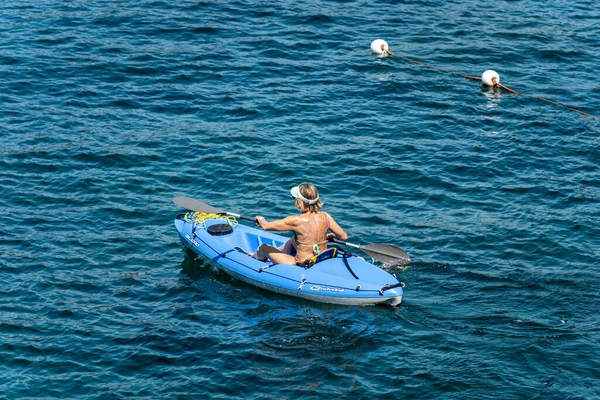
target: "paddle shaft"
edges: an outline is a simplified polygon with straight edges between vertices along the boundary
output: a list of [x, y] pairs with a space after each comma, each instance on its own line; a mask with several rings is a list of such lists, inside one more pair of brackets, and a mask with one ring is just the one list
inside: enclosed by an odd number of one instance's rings
[[339, 244], [346, 245], [350, 247], [353, 247], [359, 249], [361, 248], [361, 246], [356, 244], [349, 243], [345, 241], [334, 238], [332, 238], [332, 241]]
[[363, 246], [355, 244], [349, 243], [345, 241], [334, 238], [331, 240], [336, 243], [359, 249], [375, 259], [384, 263], [393, 264], [408, 264], [411, 260], [410, 256], [402, 249], [396, 246], [389, 244], [370, 244]]
[[226, 215], [235, 217], [239, 219], [248, 220], [246, 221], [256, 222], [256, 220], [255, 218], [242, 215], [234, 213], [228, 212], [226, 212]]

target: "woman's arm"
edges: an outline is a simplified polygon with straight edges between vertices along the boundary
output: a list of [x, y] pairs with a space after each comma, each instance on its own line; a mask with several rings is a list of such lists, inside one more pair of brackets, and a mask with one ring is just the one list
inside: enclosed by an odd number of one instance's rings
[[345, 232], [329, 214], [327, 214], [329, 219], [329, 229], [335, 234], [335, 238], [341, 240], [345, 240], [349, 237], [348, 236]]
[[283, 219], [270, 222], [267, 221], [264, 217], [260, 216], [256, 216], [256, 220], [259, 225], [263, 230], [284, 231], [290, 231], [294, 230], [296, 220], [296, 216], [290, 216]]

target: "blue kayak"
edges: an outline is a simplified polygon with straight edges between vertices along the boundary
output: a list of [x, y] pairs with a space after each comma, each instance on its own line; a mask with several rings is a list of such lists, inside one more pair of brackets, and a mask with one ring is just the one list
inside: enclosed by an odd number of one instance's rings
[[320, 302], [349, 305], [364, 305], [387, 304], [394, 306], [401, 304], [404, 284], [400, 282], [391, 274], [359, 257], [346, 252], [339, 248], [331, 248], [323, 252], [313, 265], [272, 264], [252, 258], [247, 253], [253, 252], [263, 243], [278, 247], [283, 244], [290, 238], [240, 224], [234, 218], [198, 212], [189, 212], [176, 216], [175, 224], [183, 246], [234, 278], [266, 290]]

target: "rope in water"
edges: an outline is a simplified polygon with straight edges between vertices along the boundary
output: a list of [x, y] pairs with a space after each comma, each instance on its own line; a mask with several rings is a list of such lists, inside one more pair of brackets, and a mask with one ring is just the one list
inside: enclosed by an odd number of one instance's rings
[[[548, 99], [544, 98], [540, 96], [531, 95], [520, 93], [502, 84], [498, 83], [497, 86], [511, 93], [525, 97], [529, 97], [544, 101], [572, 111], [576, 112], [580, 114], [591, 118], [600, 119], [599, 117], [590, 114], [574, 108], [570, 107], [564, 105]], [[398, 57], [405, 60], [418, 65], [428, 67], [437, 70], [461, 76], [461, 77], [472, 80], [481, 81], [482, 79], [478, 77], [472, 76], [467, 75], [446, 69], [426, 64], [422, 62], [406, 57], [394, 54], [388, 51], [387, 54]]]

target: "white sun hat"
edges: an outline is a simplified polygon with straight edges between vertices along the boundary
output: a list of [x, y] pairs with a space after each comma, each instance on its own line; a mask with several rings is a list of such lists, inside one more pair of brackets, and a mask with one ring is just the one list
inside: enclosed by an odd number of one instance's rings
[[305, 198], [300, 192], [299, 187], [301, 185], [294, 187], [290, 190], [291, 194], [294, 198], [299, 199], [306, 203], [310, 205], [314, 205], [315, 204], [319, 201], [318, 195], [316, 199], [314, 199], [310, 200]]

